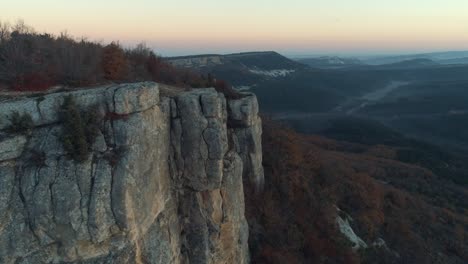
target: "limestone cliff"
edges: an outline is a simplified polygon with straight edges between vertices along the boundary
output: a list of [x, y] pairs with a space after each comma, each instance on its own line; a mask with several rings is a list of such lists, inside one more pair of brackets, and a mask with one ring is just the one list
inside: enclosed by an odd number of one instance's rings
[[[248, 228], [244, 215], [243, 179], [252, 181], [261, 186], [263, 179], [261, 148], [261, 125], [256, 97], [250, 94], [236, 100], [227, 100], [213, 89], [200, 89], [189, 91], [178, 91], [152, 83], [137, 83], [59, 92], [33, 97], [0, 101], [0, 205], [0, 263], [245, 263], [249, 261], [248, 244]], [[87, 160], [80, 162], [70, 159], [63, 146], [64, 125], [58, 113], [65, 99], [70, 94], [80, 109], [96, 108], [99, 118], [99, 129]], [[33, 126], [26, 131], [14, 132], [8, 130], [13, 112], [30, 115]]]

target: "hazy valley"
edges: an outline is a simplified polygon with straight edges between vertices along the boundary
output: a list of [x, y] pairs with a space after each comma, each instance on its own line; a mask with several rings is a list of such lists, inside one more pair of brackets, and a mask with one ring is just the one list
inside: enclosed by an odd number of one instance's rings
[[[348, 59], [348, 65], [345, 59], [340, 69], [320, 68], [297, 64], [293, 61], [276, 53], [247, 53], [242, 55], [243, 61], [225, 63], [221, 61], [217, 64], [207, 65], [193, 64], [184, 66], [220, 77], [230, 82], [236, 87], [243, 89], [249, 89], [258, 95], [262, 111], [283, 120], [293, 119], [295, 123], [300, 123], [304, 130], [309, 122], [311, 131], [318, 132], [315, 127], [314, 117], [320, 120], [351, 116], [379, 121], [400, 132], [417, 137], [421, 136], [429, 141], [445, 145], [466, 147], [468, 142], [467, 113], [468, 107], [465, 99], [468, 93], [468, 64], [444, 64], [439, 62], [455, 56], [464, 56], [466, 52], [455, 52], [388, 57], [380, 58], [381, 62], [393, 62], [389, 64], [373, 65], [355, 62], [359, 59]], [[338, 57], [329, 62], [330, 67], [336, 66]], [[285, 73], [275, 75], [275, 71]], [[307, 118], [307, 121], [299, 122], [303, 118]], [[308, 61], [300, 58], [299, 62]], [[456, 124], [458, 129], [451, 129]], [[438, 58], [433, 61], [427, 58]], [[270, 75], [260, 74], [270, 72]]]

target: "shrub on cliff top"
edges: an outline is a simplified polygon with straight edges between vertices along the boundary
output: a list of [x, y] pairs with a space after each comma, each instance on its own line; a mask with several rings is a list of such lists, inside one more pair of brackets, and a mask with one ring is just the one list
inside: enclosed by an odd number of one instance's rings
[[94, 108], [91, 109], [85, 112], [81, 112], [75, 102], [72, 96], [66, 96], [60, 112], [60, 116], [63, 123], [63, 128], [62, 143], [65, 150], [73, 160], [81, 162], [88, 159], [90, 152], [90, 148], [98, 134], [98, 119]]
[[33, 128], [33, 121], [31, 115], [26, 113], [20, 114], [21, 113], [14, 111], [9, 118], [10, 124], [6, 129], [8, 132], [13, 133], [17, 133], [26, 132]]

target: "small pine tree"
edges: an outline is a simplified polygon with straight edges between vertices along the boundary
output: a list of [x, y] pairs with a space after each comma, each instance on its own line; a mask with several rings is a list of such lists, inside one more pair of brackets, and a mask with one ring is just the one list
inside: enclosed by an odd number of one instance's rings
[[75, 102], [71, 96], [67, 96], [64, 101], [61, 112], [60, 111], [61, 118], [64, 123], [64, 128], [62, 140], [65, 149], [72, 159], [79, 161], [83, 161], [87, 159], [89, 154], [88, 145], [85, 132], [85, 127], [80, 113], [75, 103]]
[[75, 102], [71, 96], [67, 96], [65, 99], [60, 112], [61, 119], [63, 123], [64, 129], [62, 138], [62, 142], [65, 150], [73, 160], [80, 161], [84, 161], [88, 159], [90, 152], [90, 148], [99, 132], [98, 121], [99, 123], [95, 108], [91, 108], [90, 110], [83, 113], [80, 112]]
[[22, 133], [30, 131], [33, 127], [34, 126], [33, 121], [31, 115], [27, 113], [21, 114], [20, 113], [15, 111], [16, 112], [13, 112], [9, 118], [10, 124], [6, 129], [8, 132], [13, 133]]

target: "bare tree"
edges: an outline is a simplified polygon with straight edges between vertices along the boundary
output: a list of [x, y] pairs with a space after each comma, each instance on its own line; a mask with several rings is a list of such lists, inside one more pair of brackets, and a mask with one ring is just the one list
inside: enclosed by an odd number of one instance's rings
[[151, 54], [151, 49], [147, 47], [145, 43], [139, 43], [136, 47], [131, 49], [127, 49], [125, 52], [130, 65], [128, 73], [128, 79], [138, 81], [143, 80], [147, 80], [151, 78], [151, 76], [147, 69], [146, 64]]
[[55, 58], [57, 67], [59, 72], [59, 78], [64, 84], [75, 85], [84, 85], [96, 82], [101, 79], [100, 72], [100, 59], [102, 55], [102, 49], [101, 45], [91, 42], [89, 42], [83, 39], [79, 42], [77, 42], [66, 35], [62, 34], [56, 41], [55, 46]]
[[25, 23], [23, 19], [18, 19], [16, 23], [11, 27], [11, 31], [16, 33], [19, 34], [34, 34], [35, 32], [33, 28]]
[[9, 23], [0, 21], [0, 45], [4, 43], [9, 39], [11, 31], [11, 25]]
[[22, 42], [14, 43], [9, 42], [2, 46], [0, 53], [0, 80], [7, 83], [18, 78], [26, 72], [31, 71], [35, 63], [31, 56], [30, 56], [25, 52], [25, 48]]
[[0, 50], [0, 81], [11, 84], [22, 84], [24, 78], [27, 74], [40, 72], [44, 65], [43, 53], [45, 54], [47, 35], [39, 35], [35, 34], [33, 29], [25, 24], [23, 20], [18, 20], [15, 25], [11, 26], [7, 23], [2, 24], [0, 31], [3, 37], [1, 41]]

